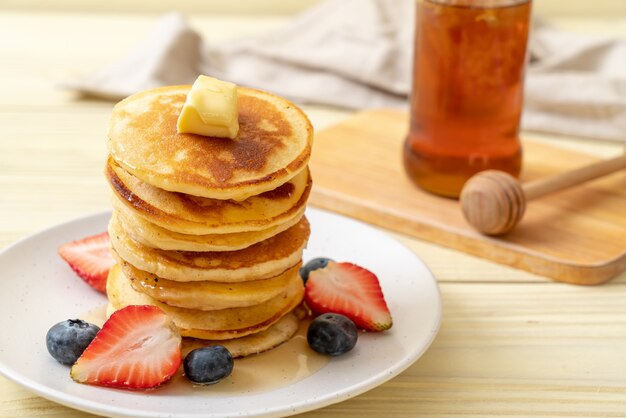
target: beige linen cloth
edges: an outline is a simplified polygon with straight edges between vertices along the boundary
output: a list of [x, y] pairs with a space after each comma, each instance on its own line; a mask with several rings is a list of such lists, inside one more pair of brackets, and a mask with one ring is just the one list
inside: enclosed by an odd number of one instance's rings
[[[190, 83], [201, 73], [274, 92], [300, 103], [318, 103], [354, 109], [385, 107], [406, 107], [410, 92], [415, 0], [327, 0], [296, 17], [281, 28], [270, 33], [216, 45], [207, 45], [178, 13], [163, 16], [142, 44], [119, 62], [78, 80], [68, 82], [64, 85], [100, 97], [117, 99], [141, 90], [161, 85]], [[534, 25], [530, 46], [531, 62], [527, 73], [523, 128], [553, 133], [611, 140], [626, 141], [626, 40], [578, 35], [559, 31], [543, 23]]]

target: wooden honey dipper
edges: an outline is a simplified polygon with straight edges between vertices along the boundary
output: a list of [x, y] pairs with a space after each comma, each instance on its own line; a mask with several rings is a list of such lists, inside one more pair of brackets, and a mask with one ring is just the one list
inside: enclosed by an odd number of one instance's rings
[[466, 220], [476, 229], [482, 233], [489, 235], [498, 235], [506, 233], [512, 230], [522, 218], [528, 201], [617, 171], [626, 168], [626, 154], [612, 159], [600, 161], [568, 172], [522, 184], [515, 178], [507, 173], [495, 170], [486, 170], [475, 175], [467, 181], [460, 195], [460, 201], [463, 214]]

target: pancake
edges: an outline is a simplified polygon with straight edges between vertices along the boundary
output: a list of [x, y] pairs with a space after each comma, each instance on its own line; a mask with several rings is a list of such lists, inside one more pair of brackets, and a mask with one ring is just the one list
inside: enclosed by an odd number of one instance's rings
[[165, 190], [220, 200], [240, 200], [272, 190], [287, 182], [306, 167], [310, 156], [313, 137], [313, 129], [306, 115], [294, 104], [282, 98], [260, 90], [238, 87], [239, 133], [235, 139], [207, 137], [193, 134], [178, 134], [176, 128], [177, 120], [191, 86], [170, 86], [149, 90], [129, 96], [114, 107], [109, 125], [107, 147], [113, 159], [126, 170], [144, 182]]
[[275, 189], [241, 201], [211, 199], [171, 192], [149, 185], [124, 170], [110, 158], [106, 168], [106, 175], [114, 195], [123, 203], [148, 221], [171, 231], [195, 235], [231, 233], [262, 230], [283, 223], [296, 216], [305, 204], [311, 190], [311, 181], [308, 169], [303, 170], [291, 180]]
[[165, 279], [184, 282], [207, 281], [230, 283], [270, 278], [280, 274], [300, 261], [310, 233], [309, 223], [304, 216], [298, 223], [285, 231], [239, 251], [209, 252], [168, 251], [148, 247], [130, 238], [114, 214], [109, 224], [109, 234], [112, 246], [121, 258], [139, 269]]
[[295, 278], [299, 278], [299, 270], [301, 263], [295, 265], [275, 277], [238, 283], [220, 283], [211, 281], [191, 282], [179, 282], [167, 280], [138, 269], [123, 260], [120, 264], [125, 276], [129, 278], [131, 285], [134, 289], [170, 306], [207, 311], [238, 307], [247, 307], [263, 303], [283, 293]]
[[264, 331], [239, 338], [234, 339], [217, 341], [213, 340], [203, 340], [192, 338], [183, 338], [182, 345], [182, 352], [184, 357], [194, 349], [216, 345], [221, 345], [226, 347], [234, 358], [244, 357], [261, 353], [277, 346], [290, 339], [298, 330], [300, 321], [292, 312], [283, 317], [276, 323]]
[[[276, 347], [292, 338], [296, 333], [300, 325], [300, 319], [292, 312], [284, 316], [277, 322], [265, 330], [257, 333], [238, 338], [223, 340], [205, 340], [187, 337], [182, 338], [182, 353], [184, 358], [191, 351], [198, 348], [219, 345], [226, 347], [234, 358], [240, 358], [261, 353]], [[107, 307], [107, 318], [116, 310], [109, 304]]]
[[119, 264], [114, 264], [110, 270], [107, 282], [107, 296], [113, 309], [120, 309], [129, 305], [154, 305], [159, 307], [170, 316], [179, 329], [182, 336], [213, 340], [220, 340], [236, 338], [262, 331], [268, 328], [300, 304], [303, 298], [304, 290], [302, 280], [296, 276], [286, 288], [284, 293], [277, 296], [264, 303], [244, 308], [231, 308], [213, 311], [204, 311], [175, 307], [159, 302], [145, 294], [134, 290], [131, 285], [129, 280], [123, 273]]
[[112, 198], [112, 205], [114, 209], [113, 218], [117, 218], [121, 225], [132, 239], [149, 247], [166, 250], [201, 252], [216, 251], [234, 251], [243, 249], [260, 242], [288, 229], [300, 221], [305, 211], [304, 205], [295, 217], [282, 224], [271, 227], [265, 230], [224, 234], [193, 235], [177, 233], [155, 225], [136, 215], [116, 198]]

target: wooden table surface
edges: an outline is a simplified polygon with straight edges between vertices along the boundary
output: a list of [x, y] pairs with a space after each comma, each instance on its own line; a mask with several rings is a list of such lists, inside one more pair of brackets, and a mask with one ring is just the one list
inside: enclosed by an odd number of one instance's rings
[[[556, 417], [588, 416], [607, 417], [626, 416], [626, 273], [602, 287], [579, 287], [551, 282], [546, 279], [403, 236], [396, 235], [425, 261], [439, 281], [444, 306], [441, 330], [429, 351], [404, 373], [377, 388], [345, 402], [304, 414], [308, 417], [452, 417], [465, 416], [488, 417], [519, 416]], [[156, 15], [12, 12], [0, 10], [0, 234], [0, 247], [60, 222], [109, 208], [107, 188], [101, 172], [107, 152], [103, 141], [112, 104], [81, 97], [58, 87], [56, 83], [115, 61], [136, 44], [155, 21]], [[0, 417], [86, 417], [91, 415], [48, 402], [0, 376]], [[231, 16], [195, 17], [190, 22], [213, 41], [269, 29], [281, 23], [284, 18]], [[527, 134], [535, 138], [607, 157], [620, 152], [620, 145]], [[626, 18], [607, 20], [576, 19], [559, 22], [574, 29], [626, 35]], [[307, 105], [306, 109], [318, 130], [342, 119], [348, 112]], [[0, 280], [15, 280], [0, 271]]]

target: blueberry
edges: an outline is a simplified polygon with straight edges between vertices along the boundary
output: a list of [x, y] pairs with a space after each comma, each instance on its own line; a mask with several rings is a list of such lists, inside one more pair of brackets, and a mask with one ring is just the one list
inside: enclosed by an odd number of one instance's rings
[[192, 351], [185, 357], [183, 365], [185, 374], [188, 379], [194, 383], [203, 385], [207, 385], [216, 383], [230, 375], [233, 369], [233, 359], [231, 353], [223, 346], [218, 345], [214, 346], [199, 348]]
[[56, 361], [65, 365], [73, 365], [94, 338], [100, 329], [99, 327], [79, 319], [70, 319], [59, 323], [50, 328], [46, 335], [46, 344], [48, 351]]
[[299, 273], [304, 283], [308, 280], [309, 275], [311, 271], [326, 267], [330, 261], [335, 261], [331, 259], [323, 257], [319, 257], [309, 260], [304, 266], [299, 269]]
[[332, 356], [337, 356], [345, 353], [351, 350], [356, 344], [358, 337], [357, 328], [353, 321], [344, 315], [332, 313], [327, 313], [319, 316], [313, 320], [309, 326], [307, 334], [307, 340], [311, 348], [316, 352]]

